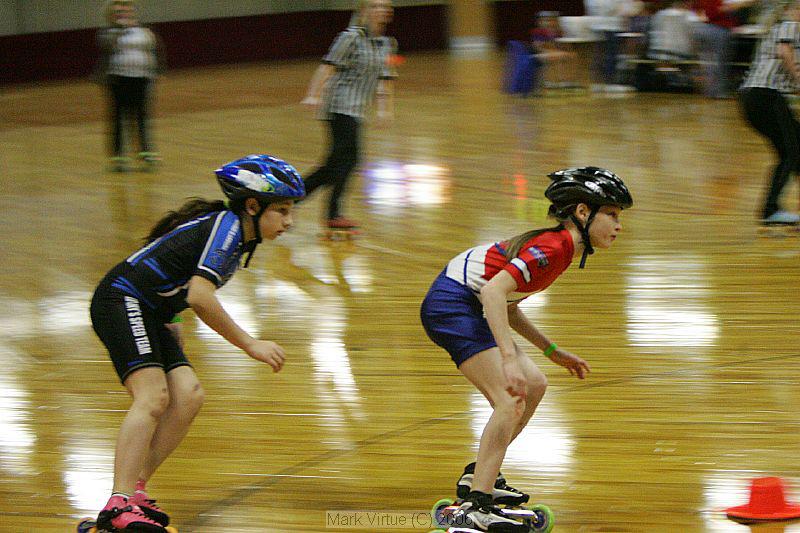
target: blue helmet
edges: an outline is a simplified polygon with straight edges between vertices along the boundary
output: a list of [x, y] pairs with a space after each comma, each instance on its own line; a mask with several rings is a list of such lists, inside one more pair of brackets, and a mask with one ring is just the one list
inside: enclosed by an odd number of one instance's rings
[[305, 197], [305, 185], [300, 175], [291, 165], [280, 159], [268, 155], [254, 154], [230, 162], [215, 170], [215, 174], [224, 194], [231, 200], [252, 197], [267, 203], [284, 200], [296, 200]]

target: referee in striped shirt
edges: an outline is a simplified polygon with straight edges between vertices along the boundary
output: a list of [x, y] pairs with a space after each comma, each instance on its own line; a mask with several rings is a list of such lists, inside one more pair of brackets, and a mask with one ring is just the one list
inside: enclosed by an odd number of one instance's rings
[[331, 188], [327, 211], [327, 224], [330, 229], [354, 230], [359, 223], [344, 216], [341, 211], [341, 198], [346, 188], [349, 177], [359, 161], [361, 122], [370, 103], [378, 95], [378, 119], [387, 120], [393, 117], [393, 80], [396, 76], [389, 60], [398, 48], [395, 40], [384, 35], [385, 28], [391, 20], [393, 12], [390, 0], [361, 0], [349, 27], [338, 35], [313, 77], [303, 103], [318, 108], [317, 117], [328, 122], [331, 136], [330, 152], [325, 163], [305, 179], [307, 196], [322, 186]]
[[780, 196], [792, 173], [800, 172], [800, 124], [784, 95], [796, 92], [800, 86], [800, 66], [797, 61], [800, 48], [800, 1], [793, 1], [786, 9], [783, 22], [775, 24], [758, 44], [751, 67], [741, 87], [740, 99], [745, 116], [750, 125], [771, 142], [779, 160], [773, 171], [769, 188], [761, 212], [762, 224], [800, 224], [800, 215], [782, 209], [779, 202]]
[[111, 166], [114, 171], [126, 171], [130, 159], [126, 156], [123, 137], [124, 127], [127, 121], [136, 118], [139, 138], [139, 158], [146, 163], [155, 163], [159, 158], [153, 147], [149, 129], [149, 107], [153, 82], [161, 69], [162, 55], [160, 42], [153, 32], [139, 24], [136, 15], [134, 0], [109, 0], [106, 4], [106, 15], [110, 26], [98, 32], [97, 40], [101, 55], [97, 70], [98, 77], [102, 79], [111, 96], [112, 135], [111, 140]]

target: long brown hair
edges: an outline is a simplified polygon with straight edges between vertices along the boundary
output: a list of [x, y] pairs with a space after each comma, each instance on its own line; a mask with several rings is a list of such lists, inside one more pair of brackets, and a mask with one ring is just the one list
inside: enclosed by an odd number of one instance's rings
[[551, 205], [548, 210], [548, 217], [552, 217], [558, 221], [558, 225], [551, 227], [534, 229], [515, 236], [507, 240], [505, 255], [509, 260], [517, 257], [521, 251], [523, 245], [531, 239], [546, 232], [557, 232], [565, 229], [563, 222], [568, 219], [576, 206], [569, 206], [557, 209], [555, 205]]
[[166, 213], [153, 227], [148, 235], [145, 239], [145, 243], [149, 243], [168, 233], [177, 227], [193, 219], [212, 212], [222, 211], [227, 209], [225, 202], [219, 200], [211, 201], [196, 197], [191, 197], [178, 209]]

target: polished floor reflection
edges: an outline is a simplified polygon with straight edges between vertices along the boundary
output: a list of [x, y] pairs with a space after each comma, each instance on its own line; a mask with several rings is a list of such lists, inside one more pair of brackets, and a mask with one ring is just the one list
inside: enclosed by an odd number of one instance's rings
[[[763, 142], [744, 125], [735, 102], [674, 95], [599, 96], [580, 92], [553, 92], [541, 98], [510, 99], [496, 90], [503, 60], [426, 54], [409, 57], [399, 79], [397, 120], [390, 128], [367, 128], [364, 164], [351, 190], [348, 214], [363, 222], [364, 234], [353, 242], [328, 243], [320, 240], [321, 198], [299, 205], [295, 230], [257, 251], [251, 267], [218, 293], [224, 305], [250, 332], [282, 344], [290, 358], [279, 375], [235, 350], [187, 312], [188, 352], [206, 389], [207, 403], [185, 441], [150, 484], [152, 492], [183, 532], [335, 531], [325, 518], [330, 511], [427, 511], [435, 500], [451, 495], [462, 466], [472, 459], [488, 407], [423, 333], [417, 308], [429, 284], [451, 256], [468, 247], [544, 225], [546, 173], [561, 167], [590, 164], [611, 167], [629, 182], [637, 205], [624, 215], [624, 233], [611, 250], [594, 254], [583, 272], [573, 266], [551, 289], [524, 302], [525, 312], [561, 345], [587, 358], [594, 372], [582, 383], [530, 350], [551, 383], [535, 422], [510, 449], [503, 473], [555, 511], [558, 531], [671, 532], [678, 531], [743, 532], [751, 528], [726, 520], [719, 509], [745, 502], [750, 479], [771, 474], [787, 479], [790, 500], [800, 501], [800, 395], [797, 384], [800, 373], [800, 237], [759, 238], [753, 221], [772, 156]], [[95, 284], [109, 267], [135, 249], [157, 217], [189, 196], [220, 197], [211, 172], [220, 163], [254, 151], [280, 155], [306, 173], [325, 156], [326, 132], [299, 103], [314, 62], [286, 62], [170, 73], [158, 86], [154, 132], [165, 161], [158, 173], [104, 173], [104, 104], [99, 89], [82, 82], [7, 88], [0, 95], [0, 242], [4, 267], [0, 290], [0, 531], [69, 531], [77, 518], [96, 513], [110, 490], [114, 440], [128, 401], [88, 320], [88, 302]], [[800, 531], [800, 524], [757, 526], [753, 531]], [[787, 208], [796, 209], [798, 193], [793, 183], [786, 193]]]

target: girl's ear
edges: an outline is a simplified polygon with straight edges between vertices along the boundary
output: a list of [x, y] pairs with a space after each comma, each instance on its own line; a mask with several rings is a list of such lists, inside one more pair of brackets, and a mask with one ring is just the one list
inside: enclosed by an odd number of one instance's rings
[[259, 206], [258, 201], [254, 198], [250, 197], [245, 200], [245, 210], [249, 215], [253, 216], [257, 214], [259, 210]]
[[583, 223], [585, 223], [589, 216], [590, 212], [588, 205], [584, 203], [581, 203], [576, 206], [575, 213], [578, 219]]

